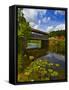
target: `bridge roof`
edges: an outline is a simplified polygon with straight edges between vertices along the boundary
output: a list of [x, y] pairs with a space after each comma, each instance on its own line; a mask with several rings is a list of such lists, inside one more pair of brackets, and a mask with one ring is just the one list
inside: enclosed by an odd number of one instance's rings
[[[30, 36], [31, 36], [30, 39], [37, 40], [48, 40], [48, 34], [45, 32], [35, 29], [32, 28], [32, 32]], [[23, 37], [22, 35], [21, 37]]]
[[33, 32], [41, 34], [48, 35], [47, 33], [39, 30], [35, 29], [32, 28], [32, 32]]

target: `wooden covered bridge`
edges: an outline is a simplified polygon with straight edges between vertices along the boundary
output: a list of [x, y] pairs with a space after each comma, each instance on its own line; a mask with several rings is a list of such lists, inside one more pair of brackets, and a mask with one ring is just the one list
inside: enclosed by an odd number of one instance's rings
[[[37, 29], [32, 29], [31, 35], [29, 39], [30, 40], [34, 40], [41, 41], [41, 45], [40, 46], [42, 47], [38, 48], [27, 48], [27, 43], [26, 38], [23, 38], [23, 52], [25, 48], [26, 49], [26, 53], [27, 52], [29, 56], [32, 55], [34, 56], [36, 52], [37, 53], [37, 57], [35, 56], [36, 59], [38, 57], [44, 54], [45, 51], [46, 53], [46, 51], [48, 48], [48, 34], [42, 31], [36, 30]], [[45, 50], [41, 55], [39, 52], [43, 52], [41, 51]], [[33, 55], [33, 53], [34, 53], [34, 54]]]
[[32, 29], [31, 36], [30, 35], [30, 40], [40, 40], [41, 42], [41, 47], [39, 48], [27, 48], [27, 44], [26, 37], [22, 38], [22, 44], [21, 45], [22, 49], [21, 47], [22, 51], [21, 49], [23, 58], [23, 64], [24, 68], [29, 65], [32, 61], [37, 59], [37, 58], [42, 56], [46, 54], [47, 54], [48, 44], [48, 34], [44, 32], [34, 29]]

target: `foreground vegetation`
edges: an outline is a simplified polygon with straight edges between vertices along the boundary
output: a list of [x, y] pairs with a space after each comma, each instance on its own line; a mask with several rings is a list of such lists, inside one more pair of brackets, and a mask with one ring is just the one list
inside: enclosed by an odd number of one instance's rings
[[56, 63], [51, 63], [47, 61], [49, 60], [42, 60], [38, 59], [40, 60], [36, 60], [31, 63], [24, 71], [24, 72], [19, 73], [18, 76], [18, 81], [20, 82], [24, 82], [28, 81], [26, 82], [31, 81], [36, 81], [49, 80], [63, 80], [65, 77], [64, 73], [65, 75], [64, 70], [60, 69], [61, 65], [57, 63], [55, 64]]

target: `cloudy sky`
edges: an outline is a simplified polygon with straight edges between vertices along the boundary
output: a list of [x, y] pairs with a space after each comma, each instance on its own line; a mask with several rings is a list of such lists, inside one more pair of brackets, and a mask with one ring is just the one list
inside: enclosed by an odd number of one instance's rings
[[40, 30], [46, 32], [54, 31], [63, 29], [64, 31], [65, 29], [65, 12], [64, 11], [56, 10], [40, 9], [30, 9], [24, 8], [23, 11], [24, 16], [29, 23], [32, 28]]

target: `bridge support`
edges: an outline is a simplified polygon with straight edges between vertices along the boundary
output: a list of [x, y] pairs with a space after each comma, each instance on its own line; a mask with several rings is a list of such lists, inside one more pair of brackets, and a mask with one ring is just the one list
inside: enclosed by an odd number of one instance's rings
[[48, 40], [42, 40], [41, 43], [41, 48], [46, 48], [44, 49], [48, 50]]

